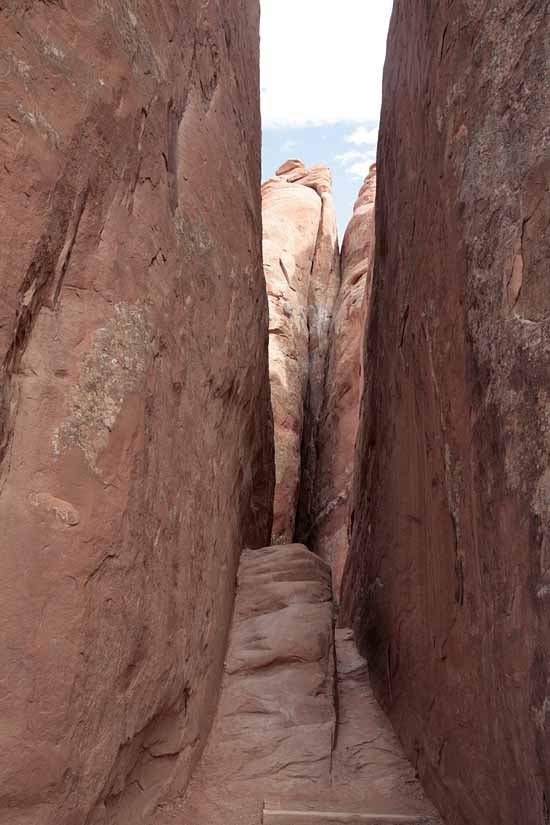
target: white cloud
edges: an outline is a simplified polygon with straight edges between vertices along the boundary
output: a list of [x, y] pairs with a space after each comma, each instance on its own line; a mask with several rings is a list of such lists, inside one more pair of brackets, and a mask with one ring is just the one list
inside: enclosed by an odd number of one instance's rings
[[364, 179], [367, 175], [371, 166], [376, 160], [376, 154], [374, 149], [366, 151], [352, 150], [335, 156], [335, 160], [339, 162], [344, 168], [344, 173], [355, 178]]
[[346, 142], [358, 145], [363, 145], [376, 146], [378, 139], [378, 128], [373, 129], [369, 129], [363, 126], [361, 126], [348, 136], [346, 138]]
[[335, 156], [335, 160], [345, 166], [351, 163], [355, 160], [363, 158], [363, 154], [361, 151], [353, 150]]
[[286, 153], [291, 151], [296, 145], [296, 141], [289, 139], [290, 140], [286, 140], [281, 146], [280, 149], [281, 153]]
[[364, 179], [368, 174], [370, 167], [375, 161], [375, 160], [371, 158], [356, 163], [347, 168], [346, 172], [350, 175], [357, 178]]
[[383, 63], [385, 54], [387, 30], [393, 0], [379, 0], [375, 3], [364, 0], [340, 0], [336, 3], [316, 0], [261, 0], [262, 16], [261, 30], [262, 106], [264, 127], [286, 127], [349, 121], [359, 123], [379, 120]]

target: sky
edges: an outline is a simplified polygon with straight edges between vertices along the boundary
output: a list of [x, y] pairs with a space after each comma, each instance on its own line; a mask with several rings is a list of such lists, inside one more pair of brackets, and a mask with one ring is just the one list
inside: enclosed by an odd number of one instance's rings
[[351, 216], [355, 199], [369, 167], [376, 159], [376, 147], [381, 101], [382, 76], [387, 33], [393, 0], [261, 0], [261, 80], [263, 136], [263, 180], [268, 179], [287, 158], [299, 158], [308, 166], [324, 163], [332, 168], [335, 199], [341, 238]]

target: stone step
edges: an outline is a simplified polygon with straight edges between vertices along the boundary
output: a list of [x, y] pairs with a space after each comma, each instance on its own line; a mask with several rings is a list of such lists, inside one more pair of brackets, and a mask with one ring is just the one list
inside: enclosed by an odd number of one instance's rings
[[340, 811], [286, 810], [280, 810], [264, 808], [263, 817], [263, 825], [342, 825], [342, 822], [346, 825], [441, 825], [441, 819], [422, 815], [393, 814], [385, 813], [357, 813]]

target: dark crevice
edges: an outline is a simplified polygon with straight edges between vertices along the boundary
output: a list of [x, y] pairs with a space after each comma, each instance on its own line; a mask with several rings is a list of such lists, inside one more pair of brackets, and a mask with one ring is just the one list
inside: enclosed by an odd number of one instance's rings
[[[69, 265], [89, 193], [89, 185], [81, 192], [71, 191], [71, 185], [63, 179], [56, 188], [53, 198], [52, 218], [37, 246], [18, 293], [18, 305], [12, 340], [6, 354], [2, 368], [3, 383], [0, 411], [0, 466], [4, 463], [11, 442], [14, 421], [18, 405], [18, 396], [13, 387], [14, 376], [18, 374], [37, 319], [44, 305], [53, 310], [58, 303], [65, 276]], [[70, 208], [55, 208], [56, 203], [63, 204], [69, 201]]]

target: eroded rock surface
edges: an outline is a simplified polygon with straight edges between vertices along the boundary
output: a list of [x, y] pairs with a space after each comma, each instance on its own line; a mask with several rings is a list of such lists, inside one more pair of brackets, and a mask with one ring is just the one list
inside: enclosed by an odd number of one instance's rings
[[210, 740], [186, 797], [173, 805], [160, 807], [153, 825], [188, 823], [195, 825], [261, 825], [264, 800], [270, 794], [292, 793], [297, 787], [313, 790], [329, 781], [336, 720], [334, 705], [333, 613], [330, 568], [300, 544], [243, 551], [239, 574], [237, 596], [220, 704]]
[[424, 795], [414, 769], [406, 758], [388, 719], [376, 700], [371, 687], [367, 662], [357, 651], [352, 631], [341, 627], [335, 634], [335, 647], [338, 681], [338, 718], [337, 735], [333, 757], [332, 787], [334, 797], [339, 800], [339, 807], [351, 811], [372, 811], [389, 814], [394, 813], [428, 818], [433, 822], [440, 822], [436, 812]]
[[[258, 825], [273, 819], [262, 811], [271, 810], [275, 819], [286, 810], [392, 814], [414, 816], [416, 825], [437, 825], [439, 820], [426, 800], [388, 722], [370, 691], [366, 664], [358, 654], [349, 630], [338, 630], [335, 644], [330, 567], [300, 544], [243, 552], [239, 574], [236, 604], [219, 707], [211, 738], [186, 795], [174, 803], [159, 807], [152, 825]], [[333, 819], [312, 820], [326, 823]]]
[[338, 594], [348, 550], [348, 528], [351, 492], [354, 468], [355, 445], [362, 388], [362, 347], [373, 258], [374, 232], [374, 206], [376, 190], [376, 167], [373, 166], [360, 191], [351, 220], [343, 240], [341, 258], [341, 282], [334, 310], [329, 339], [329, 359], [318, 439], [318, 457], [306, 532], [309, 546], [332, 566], [335, 590]]
[[[266, 800], [266, 810], [272, 814], [264, 817], [264, 823], [291, 825], [306, 822], [305, 817], [285, 817], [282, 812], [290, 810], [302, 815], [306, 812], [312, 825], [332, 825], [341, 820], [357, 825], [368, 815], [373, 825], [395, 825], [406, 822], [416, 825], [442, 825], [441, 820], [434, 808], [423, 792], [414, 770], [404, 753], [387, 717], [375, 699], [370, 683], [368, 665], [358, 652], [350, 629], [340, 628], [335, 631], [334, 648], [336, 680], [335, 702], [336, 718], [336, 731], [331, 759], [330, 779], [328, 783], [319, 782], [314, 790], [297, 785], [291, 794], [282, 794], [275, 789]], [[330, 812], [338, 814], [333, 819]]]
[[339, 281], [339, 260], [337, 230], [330, 171], [325, 166], [306, 169], [300, 161], [287, 161], [262, 188], [263, 240], [264, 266], [269, 301], [270, 325], [269, 353], [271, 389], [275, 428], [276, 485], [273, 530], [273, 542], [284, 543], [294, 539], [299, 495], [303, 499], [299, 509], [307, 512], [312, 481], [316, 475], [317, 433], [324, 391], [328, 346], [328, 332]]
[[547, 4], [496, 0], [481, 2], [427, 4], [396, 0], [390, 31], [379, 149], [376, 259], [366, 344], [367, 389], [360, 436], [360, 482], [355, 503], [354, 535], [344, 583], [346, 615], [354, 620], [357, 639], [368, 653], [373, 682], [426, 786], [450, 825], [547, 825], [550, 813], [549, 661], [549, 613], [550, 445], [548, 421], [550, 334], [548, 278], [550, 201], [549, 64], [550, 21]]
[[0, 5], [0, 91], [3, 113], [0, 122], [1, 353], [0, 648], [0, 821], [14, 825], [124, 825], [142, 822], [171, 783], [183, 788], [207, 735], [220, 681], [240, 547], [269, 541], [273, 467], [267, 367], [267, 305], [261, 265], [259, 175], [258, 3], [251, 0], [224, 9], [195, 0], [159, 1], [153, 4], [8, 2]]

